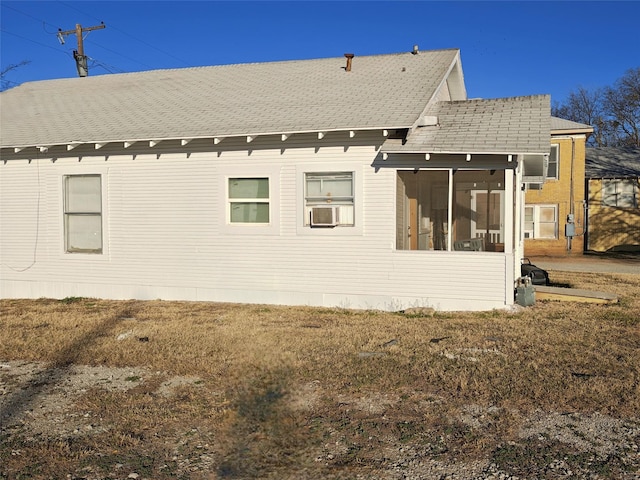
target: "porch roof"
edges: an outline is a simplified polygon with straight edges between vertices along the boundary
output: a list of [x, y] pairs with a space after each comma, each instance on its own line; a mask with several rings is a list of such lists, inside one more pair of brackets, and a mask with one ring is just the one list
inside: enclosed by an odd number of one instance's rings
[[436, 103], [426, 114], [422, 120], [422, 126], [418, 126], [406, 139], [387, 139], [381, 149], [383, 153], [441, 153], [464, 154], [548, 154], [550, 150], [550, 137], [551, 123], [549, 94], [531, 96], [490, 99], [479, 99]]

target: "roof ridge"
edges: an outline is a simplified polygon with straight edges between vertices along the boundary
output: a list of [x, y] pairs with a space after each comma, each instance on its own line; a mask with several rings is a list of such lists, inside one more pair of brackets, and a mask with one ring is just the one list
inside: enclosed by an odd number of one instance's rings
[[551, 98], [549, 94], [535, 94], [531, 95], [527, 95], [506, 97], [488, 98], [472, 98], [464, 100], [455, 100], [451, 101], [443, 100], [438, 103], [447, 103], [451, 104], [453, 103], [484, 102], [500, 102], [504, 103], [508, 102], [521, 101], [524, 99], [542, 99], [547, 97]]
[[[211, 137], [222, 138], [245, 135], [264, 135], [276, 132], [297, 132], [407, 128], [413, 124], [430, 101], [460, 52], [457, 48], [431, 51], [368, 55], [355, 59], [353, 73], [345, 73], [345, 57], [188, 67], [96, 76], [85, 79], [71, 78], [26, 83], [2, 93], [1, 120], [12, 118], [0, 132], [0, 144], [10, 147], [58, 145], [89, 137], [99, 143], [144, 139], [186, 139]], [[85, 122], [73, 121], [79, 114]]]
[[[324, 57], [272, 60], [266, 61], [241, 62], [208, 65], [197, 65], [184, 67], [162, 68], [116, 73], [107, 73], [86, 77], [89, 79], [111, 77], [122, 77], [132, 75], [139, 75], [156, 74], [162, 72], [180, 72], [237, 67], [265, 65], [275, 65], [316, 62], [332, 60], [342, 60], [344, 56], [330, 56]], [[396, 52], [379, 54], [361, 55], [355, 55], [355, 58], [372, 58], [370, 59], [399, 56], [414, 55], [411, 51], [405, 51], [403, 52]], [[41, 80], [27, 81], [14, 88], [18, 88], [23, 85], [38, 83], [65, 81], [78, 81], [79, 77], [63, 77]], [[459, 48], [442, 48], [444, 49], [420, 50], [418, 55], [423, 54], [455, 51], [459, 51]]]

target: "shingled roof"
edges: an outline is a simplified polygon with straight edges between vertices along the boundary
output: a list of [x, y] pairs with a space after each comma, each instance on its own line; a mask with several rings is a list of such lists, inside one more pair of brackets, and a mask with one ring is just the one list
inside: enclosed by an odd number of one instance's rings
[[589, 125], [576, 122], [564, 119], [557, 117], [551, 117], [551, 127], [552, 133], [557, 134], [585, 133], [593, 133], [593, 127]]
[[478, 153], [485, 154], [548, 153], [550, 149], [550, 97], [546, 95], [443, 102], [436, 103], [427, 113], [425, 124], [432, 121], [433, 125], [418, 127], [407, 140], [389, 139], [383, 144], [382, 151], [389, 153]]
[[452, 49], [409, 53], [355, 57], [350, 71], [346, 71], [344, 57], [321, 59], [232, 65], [166, 70], [31, 82], [1, 93], [1, 115], [0, 146], [16, 148], [30, 146], [81, 143], [216, 137], [357, 129], [390, 129], [411, 127], [424, 110], [459, 59], [459, 50]]
[[636, 178], [640, 177], [640, 148], [636, 147], [622, 147], [618, 148], [610, 147], [602, 147], [598, 148], [586, 148], [586, 157], [585, 176], [588, 178]]

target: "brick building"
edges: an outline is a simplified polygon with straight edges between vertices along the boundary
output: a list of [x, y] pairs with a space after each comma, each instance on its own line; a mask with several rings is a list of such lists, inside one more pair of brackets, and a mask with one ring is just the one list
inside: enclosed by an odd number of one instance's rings
[[594, 131], [591, 126], [553, 117], [551, 117], [551, 150], [544, 184], [536, 184], [528, 185], [525, 197], [525, 209], [524, 228], [525, 236], [524, 251], [526, 256], [537, 256], [541, 255], [558, 256], [582, 254], [584, 249], [585, 217], [586, 208], [584, 183], [585, 175], [585, 155], [587, 138]]

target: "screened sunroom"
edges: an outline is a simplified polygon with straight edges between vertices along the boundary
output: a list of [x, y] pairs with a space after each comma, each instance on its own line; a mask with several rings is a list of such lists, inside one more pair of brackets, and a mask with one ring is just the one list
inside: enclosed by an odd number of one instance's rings
[[396, 248], [400, 250], [455, 250], [478, 251], [504, 251], [505, 227], [505, 171], [496, 169], [490, 170], [436, 169], [432, 170], [397, 170], [397, 229]]

